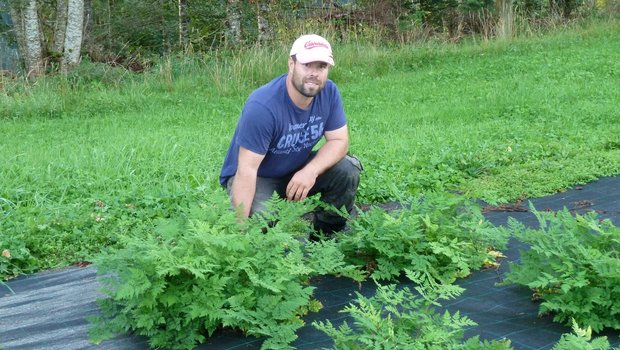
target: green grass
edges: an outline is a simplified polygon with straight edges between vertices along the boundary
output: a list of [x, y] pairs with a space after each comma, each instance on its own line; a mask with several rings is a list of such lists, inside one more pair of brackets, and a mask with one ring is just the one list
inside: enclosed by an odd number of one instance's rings
[[394, 181], [401, 190], [415, 191], [442, 188], [457, 189], [491, 201], [508, 201], [524, 196], [538, 196], [551, 193], [601, 176], [616, 174], [620, 168], [620, 153], [618, 149], [620, 118], [619, 42], [611, 38], [618, 33], [618, 26], [606, 29], [562, 34], [535, 40], [525, 40], [482, 47], [467, 47], [426, 62], [414, 52], [410, 58], [411, 69], [395, 69], [371, 80], [347, 85], [343, 92], [346, 100], [355, 102], [347, 106], [353, 132], [353, 151], [362, 156], [373, 175], [365, 183], [366, 194], [375, 199], [381, 184]]
[[[601, 177], [620, 173], [620, 40], [620, 27], [617, 21], [555, 32], [542, 37], [459, 45], [431, 44], [385, 48], [351, 44], [336, 46], [336, 66], [330, 75], [342, 92], [351, 132], [351, 150], [365, 165], [359, 196], [360, 203], [394, 199], [401, 193], [452, 190], [495, 203], [548, 194]], [[86, 259], [118, 241], [120, 236], [149, 231], [158, 218], [180, 215], [214, 191], [220, 191], [217, 180], [221, 163], [247, 93], [285, 71], [287, 47], [277, 48], [164, 60], [148, 74], [133, 75], [121, 70], [85, 62], [77, 73], [67, 78], [48, 77], [33, 83], [0, 83], [0, 246], [0, 250], [23, 244], [37, 261], [13, 261], [23, 272]]]

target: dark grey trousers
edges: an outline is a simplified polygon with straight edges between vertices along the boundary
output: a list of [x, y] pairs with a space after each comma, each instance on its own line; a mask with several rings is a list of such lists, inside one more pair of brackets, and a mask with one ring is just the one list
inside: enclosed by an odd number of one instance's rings
[[[339, 209], [344, 207], [350, 214], [353, 209], [355, 198], [359, 183], [362, 166], [357, 158], [348, 155], [318, 177], [308, 196], [320, 194], [320, 200]], [[282, 198], [286, 197], [286, 188], [293, 174], [279, 178], [270, 178], [258, 177], [256, 191], [250, 213], [252, 215], [265, 210], [265, 204], [275, 192]], [[342, 230], [346, 224], [346, 219], [331, 211], [317, 208], [314, 213], [314, 229], [327, 234]], [[227, 181], [227, 190], [230, 195], [234, 176]], [[315, 156], [313, 152], [307, 163]]]

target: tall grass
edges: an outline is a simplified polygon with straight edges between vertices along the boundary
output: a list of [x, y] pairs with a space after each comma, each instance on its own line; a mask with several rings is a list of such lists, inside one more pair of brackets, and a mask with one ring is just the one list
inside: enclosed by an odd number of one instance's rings
[[[524, 197], [544, 195], [620, 171], [620, 96], [619, 23], [611, 22], [556, 32], [542, 37], [452, 45], [435, 42], [394, 47], [369, 46], [358, 43], [335, 44], [336, 66], [329, 75], [340, 86], [351, 131], [351, 151], [361, 158], [365, 166], [359, 197], [360, 202], [386, 201], [398, 197], [399, 193], [452, 190], [490, 201], [509, 201]], [[186, 57], [171, 57], [157, 63], [148, 73], [138, 74], [86, 62], [70, 77], [46, 77], [33, 82], [3, 82], [0, 86], [0, 246], [24, 244], [36, 261], [24, 260], [22, 270], [62, 265], [88, 258], [106, 246], [118, 244], [124, 235], [139, 235], [151, 231], [159, 218], [178, 216], [220, 188], [217, 180], [221, 163], [247, 93], [285, 71], [288, 44], [264, 49], [254, 48], [240, 52], [215, 52]]]

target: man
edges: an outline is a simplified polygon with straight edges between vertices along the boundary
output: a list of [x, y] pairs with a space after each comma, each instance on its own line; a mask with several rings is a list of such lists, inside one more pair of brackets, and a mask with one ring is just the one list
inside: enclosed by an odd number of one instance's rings
[[[334, 65], [331, 46], [327, 40], [317, 35], [304, 35], [297, 39], [292, 46], [288, 63], [288, 72], [254, 91], [247, 100], [240, 117], [221, 170], [220, 183], [228, 190], [233, 207], [238, 209], [242, 218], [263, 211], [265, 202], [270, 199], [274, 191], [283, 198], [293, 201], [301, 201], [319, 192], [321, 200], [339, 209], [344, 207], [350, 212], [353, 208], [361, 170], [361, 165], [357, 159], [347, 155], [349, 141], [346, 119], [340, 94], [336, 86], [328, 77], [329, 68]], [[327, 234], [342, 230], [347, 220], [336, 213], [318, 208], [314, 216], [314, 228]], [[326, 141], [315, 153], [313, 148], [323, 136]]]

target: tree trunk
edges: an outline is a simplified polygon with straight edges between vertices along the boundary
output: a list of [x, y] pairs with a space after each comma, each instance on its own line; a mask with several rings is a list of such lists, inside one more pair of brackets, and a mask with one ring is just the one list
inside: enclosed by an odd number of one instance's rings
[[510, 39], [513, 35], [514, 16], [512, 4], [512, 0], [496, 0], [496, 7], [499, 13], [499, 16], [496, 33], [498, 37], [504, 39]]
[[552, 18], [559, 18], [560, 16], [560, 7], [558, 3], [558, 0], [549, 0], [549, 10]]
[[186, 52], [188, 45], [188, 24], [186, 11], [187, 9], [187, 5], [186, 0], [178, 0], [178, 5], [179, 9], [178, 13], [179, 25], [179, 45], [182, 50]]
[[572, 0], [562, 0], [561, 3], [561, 10], [562, 18], [565, 20], [569, 20], [573, 10], [576, 6], [574, 1]]
[[62, 55], [64, 48], [65, 35], [66, 31], [67, 23], [67, 0], [57, 0], [57, 5], [56, 22], [54, 28], [54, 38], [53, 42], [52, 49], [54, 55]]
[[93, 17], [93, 13], [92, 0], [84, 0], [84, 15], [83, 32], [82, 47], [89, 53], [93, 48], [94, 44], [92, 40]]
[[62, 71], [66, 73], [71, 67], [77, 65], [79, 62], [80, 57], [83, 34], [84, 10], [84, 0], [68, 0], [67, 23], [64, 47], [64, 52], [61, 65]]
[[36, 0], [29, 0], [19, 5], [9, 3], [11, 15], [14, 24], [20, 55], [23, 61], [27, 76], [36, 76], [41, 74], [43, 69], [43, 64], [41, 38], [41, 33], [38, 19], [37, 8], [37, 4]]
[[262, 44], [267, 42], [271, 40], [272, 36], [272, 30], [267, 17], [270, 13], [270, 9], [269, 0], [259, 0], [257, 3], [258, 8], [257, 11], [258, 38], [258, 42]]
[[20, 56], [23, 60], [25, 56], [25, 36], [23, 24], [23, 19], [21, 16], [21, 10], [20, 10], [9, 2], [9, 11], [13, 25], [14, 30], [15, 34], [15, 38], [17, 43]]
[[227, 0], [227, 7], [228, 35], [228, 39], [230, 43], [234, 46], [238, 45], [241, 41], [241, 15], [240, 4], [239, 0]]

